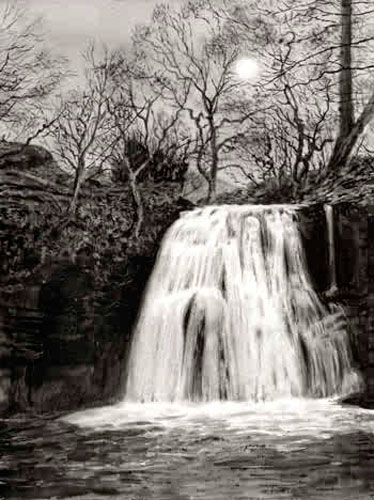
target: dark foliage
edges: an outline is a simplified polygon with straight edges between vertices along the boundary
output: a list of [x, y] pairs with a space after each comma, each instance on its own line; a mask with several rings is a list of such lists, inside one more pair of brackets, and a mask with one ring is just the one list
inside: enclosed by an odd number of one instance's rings
[[[139, 182], [152, 181], [156, 183], [169, 182], [183, 183], [188, 169], [188, 164], [185, 158], [179, 157], [177, 153], [171, 154], [160, 149], [151, 154], [146, 146], [136, 139], [132, 138], [127, 142], [126, 160], [129, 164], [129, 166], [133, 172], [141, 171], [137, 178]], [[112, 166], [113, 178], [114, 182], [127, 183], [129, 178], [127, 167], [122, 163], [114, 162]], [[147, 163], [145, 168], [140, 168]]]

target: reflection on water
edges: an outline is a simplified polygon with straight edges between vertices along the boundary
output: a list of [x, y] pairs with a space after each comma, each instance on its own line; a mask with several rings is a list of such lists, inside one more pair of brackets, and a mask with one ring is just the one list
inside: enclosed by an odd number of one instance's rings
[[0, 498], [19, 499], [70, 499], [95, 500], [110, 498], [125, 500], [260, 499], [374, 499], [374, 415], [372, 411], [337, 404], [326, 400], [289, 400], [262, 404], [235, 403], [183, 404], [122, 404], [72, 414], [60, 419], [53, 416], [35, 419], [23, 417], [2, 421], [0, 439]]

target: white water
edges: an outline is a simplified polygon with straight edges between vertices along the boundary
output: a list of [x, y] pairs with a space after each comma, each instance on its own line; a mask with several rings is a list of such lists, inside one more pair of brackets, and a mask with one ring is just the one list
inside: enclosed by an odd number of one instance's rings
[[330, 286], [329, 293], [331, 294], [337, 291], [336, 263], [335, 254], [335, 245], [334, 222], [334, 213], [332, 205], [325, 205], [324, 207], [326, 219], [328, 235], [328, 253], [329, 259], [330, 281]]
[[197, 435], [202, 436], [215, 433], [233, 443], [242, 436], [250, 437], [250, 441], [268, 444], [279, 450], [290, 451], [313, 442], [352, 432], [361, 432], [374, 434], [374, 422], [372, 416], [372, 411], [353, 406], [342, 406], [332, 399], [314, 399], [288, 398], [258, 403], [218, 401], [203, 403], [175, 403], [156, 402], [143, 404], [124, 402], [115, 405], [77, 412], [62, 419], [67, 422], [88, 429], [115, 431], [136, 428], [144, 429], [149, 436], [166, 436], [175, 430], [183, 440], [187, 442]]
[[352, 370], [347, 336], [341, 314], [326, 309], [313, 289], [307, 272], [297, 218], [297, 207], [285, 206], [221, 206], [208, 207], [185, 214], [172, 226], [165, 237], [147, 292], [135, 332], [129, 361], [126, 400], [139, 402], [166, 401], [212, 401], [220, 399], [254, 401], [293, 397], [329, 397], [358, 390], [359, 378]]

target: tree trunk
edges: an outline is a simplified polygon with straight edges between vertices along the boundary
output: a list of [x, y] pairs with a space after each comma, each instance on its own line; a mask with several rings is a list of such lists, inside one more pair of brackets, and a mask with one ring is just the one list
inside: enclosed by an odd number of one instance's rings
[[349, 157], [341, 153], [346, 149], [344, 146], [354, 126], [354, 116], [352, 86], [352, 69], [351, 65], [352, 61], [351, 53], [352, 37], [352, 0], [341, 0], [341, 39], [340, 60], [342, 68], [339, 75], [339, 131], [329, 163], [329, 168], [343, 168]]
[[206, 201], [207, 202], [215, 201], [216, 199], [216, 184], [214, 183], [212, 178], [211, 177], [208, 181], [208, 193]]
[[374, 117], [374, 91], [372, 95], [361, 114], [350, 130], [346, 137], [342, 138], [339, 143], [339, 147], [335, 146], [333, 153], [329, 161], [328, 167], [328, 171], [339, 169], [346, 164], [349, 157], [363, 132], [365, 128]]
[[73, 194], [72, 200], [69, 207], [68, 212], [71, 214], [75, 214], [77, 205], [78, 199], [79, 194], [83, 180], [84, 167], [84, 163], [83, 161], [79, 161], [74, 181]]
[[134, 232], [135, 238], [139, 240], [141, 227], [143, 223], [144, 217], [144, 207], [142, 198], [140, 193], [138, 189], [138, 179], [141, 173], [147, 168], [148, 168], [151, 160], [151, 157], [145, 161], [134, 171], [132, 170], [129, 159], [123, 158], [123, 163], [128, 173], [128, 177], [131, 190], [133, 198], [135, 204], [136, 216], [132, 227], [135, 227]]
[[135, 228], [134, 232], [136, 239], [139, 239], [141, 227], [143, 222], [144, 216], [144, 209], [142, 200], [141, 196], [137, 187], [137, 176], [129, 167], [128, 171], [129, 175], [129, 180], [132, 193], [136, 209], [136, 215]]
[[217, 183], [218, 165], [218, 161], [217, 134], [216, 129], [212, 115], [208, 118], [211, 137], [210, 144], [211, 148], [212, 160], [210, 172], [209, 186], [208, 193], [208, 197], [207, 201], [215, 201], [217, 196]]
[[340, 120], [339, 138], [345, 138], [350, 132], [354, 122], [354, 116], [352, 90], [352, 56], [351, 52], [352, 42], [352, 0], [341, 0], [341, 44], [340, 55], [342, 70], [339, 75], [339, 93], [340, 102], [339, 106]]

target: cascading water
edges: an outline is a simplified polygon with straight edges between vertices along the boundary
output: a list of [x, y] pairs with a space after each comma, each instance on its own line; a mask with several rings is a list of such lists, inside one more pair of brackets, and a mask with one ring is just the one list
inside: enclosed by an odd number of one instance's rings
[[222, 399], [255, 401], [295, 396], [332, 396], [341, 393], [348, 380], [348, 391], [353, 390], [358, 378], [352, 371], [347, 333], [330, 320], [338, 318], [324, 306], [313, 289], [308, 276], [298, 225], [298, 207], [274, 206], [231, 206], [207, 207], [184, 214], [170, 229], [165, 238], [147, 290], [142, 310], [134, 334], [128, 368], [126, 401], [209, 401]]
[[329, 293], [332, 294], [337, 291], [336, 260], [335, 257], [335, 245], [334, 222], [334, 213], [332, 205], [325, 205], [324, 208], [326, 219], [328, 238], [328, 254], [329, 258], [330, 282], [330, 286]]

